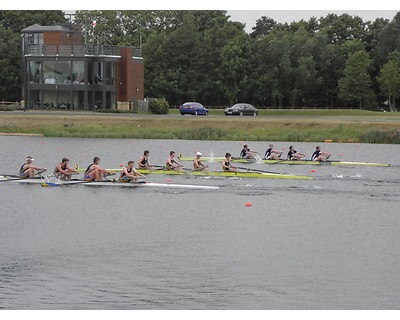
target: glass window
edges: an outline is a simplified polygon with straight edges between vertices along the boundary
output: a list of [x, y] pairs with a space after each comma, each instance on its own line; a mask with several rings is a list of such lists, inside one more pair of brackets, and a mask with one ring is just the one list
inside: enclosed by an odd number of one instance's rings
[[95, 84], [103, 84], [103, 63], [101, 62], [95, 62], [94, 65], [94, 76]]
[[29, 83], [34, 84], [38, 84], [42, 82], [41, 79], [41, 62], [37, 61], [32, 61], [28, 62], [28, 75]]
[[45, 84], [67, 84], [71, 83], [71, 61], [45, 61], [43, 65], [43, 75]]
[[109, 62], [105, 63], [105, 75], [106, 85], [115, 85], [116, 72], [115, 63], [113, 62]]
[[74, 61], [72, 64], [72, 80], [74, 84], [84, 83], [85, 67], [85, 63], [82, 61]]

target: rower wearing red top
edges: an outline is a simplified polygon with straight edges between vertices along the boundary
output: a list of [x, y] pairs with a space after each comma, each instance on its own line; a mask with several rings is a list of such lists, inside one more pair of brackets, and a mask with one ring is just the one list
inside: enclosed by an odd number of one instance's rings
[[140, 157], [138, 161], [138, 168], [141, 169], [146, 169], [152, 171], [154, 170], [154, 168], [153, 166], [149, 164], [148, 160], [149, 156], [149, 151], [147, 150], [145, 150], [143, 156]]
[[183, 165], [175, 160], [175, 151], [170, 151], [170, 156], [167, 158], [166, 165], [167, 170], [182, 171], [182, 169]]
[[29, 155], [26, 159], [26, 161], [21, 167], [19, 173], [20, 178], [34, 178], [36, 175], [38, 170], [45, 171], [46, 171], [46, 168], [42, 167], [35, 166], [31, 163], [35, 160], [30, 156]]
[[98, 157], [94, 157], [93, 162], [92, 164], [88, 166], [84, 174], [84, 179], [87, 181], [101, 181], [104, 179], [104, 175], [106, 174], [111, 175], [115, 175], [115, 173], [114, 173], [102, 168], [99, 166], [100, 162], [100, 158]]
[[231, 161], [231, 157], [232, 157], [230, 153], [226, 153], [225, 158], [222, 162], [222, 167], [223, 171], [228, 172], [237, 172], [238, 170], [238, 168], [232, 165]]

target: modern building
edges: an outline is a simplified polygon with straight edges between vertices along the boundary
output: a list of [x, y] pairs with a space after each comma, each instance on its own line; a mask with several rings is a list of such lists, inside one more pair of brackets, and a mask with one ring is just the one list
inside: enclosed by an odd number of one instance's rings
[[65, 25], [43, 26], [36, 24], [22, 30], [23, 52], [23, 101], [26, 109], [39, 108], [61, 108], [79, 110], [94, 110], [98, 108], [129, 110], [135, 102], [144, 99], [144, 64], [141, 55], [141, 48], [108, 46], [85, 43], [81, 27], [73, 24]]

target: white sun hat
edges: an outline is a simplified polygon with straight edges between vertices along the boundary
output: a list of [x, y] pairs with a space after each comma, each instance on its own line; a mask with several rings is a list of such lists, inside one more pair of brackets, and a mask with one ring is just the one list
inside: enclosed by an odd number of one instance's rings
[[197, 151], [195, 155], [197, 156], [201, 156], [202, 154], [201, 153]]

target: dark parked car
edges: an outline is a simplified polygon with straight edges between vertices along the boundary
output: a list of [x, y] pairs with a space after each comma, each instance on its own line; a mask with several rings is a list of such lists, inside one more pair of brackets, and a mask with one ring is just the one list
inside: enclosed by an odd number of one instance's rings
[[236, 104], [231, 107], [229, 107], [224, 110], [224, 114], [227, 115], [237, 115], [242, 116], [247, 115], [256, 116], [258, 113], [258, 109], [257, 109], [253, 106], [251, 104], [243, 103], [239, 103], [237, 104]]
[[180, 111], [181, 115], [187, 114], [196, 115], [207, 115], [208, 113], [208, 109], [207, 109], [201, 104], [197, 102], [187, 102], [180, 106]]

